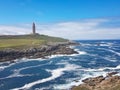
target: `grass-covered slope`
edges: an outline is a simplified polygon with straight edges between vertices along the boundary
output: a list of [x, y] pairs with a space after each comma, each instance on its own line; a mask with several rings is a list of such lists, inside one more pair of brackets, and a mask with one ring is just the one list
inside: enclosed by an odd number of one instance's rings
[[18, 49], [24, 48], [35, 47], [49, 43], [61, 42], [65, 42], [69, 40], [67, 40], [62, 38], [55, 37], [51, 37], [46, 35], [41, 35], [37, 34], [33, 35], [32, 34], [30, 35], [6, 35], [0, 36], [0, 49], [11, 48], [20, 48]]

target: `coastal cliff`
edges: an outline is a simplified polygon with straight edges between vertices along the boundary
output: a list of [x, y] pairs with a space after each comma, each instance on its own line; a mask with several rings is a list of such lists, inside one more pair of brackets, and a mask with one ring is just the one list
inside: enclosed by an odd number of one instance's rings
[[0, 50], [0, 62], [8, 61], [12, 61], [11, 62], [16, 59], [25, 58], [46, 58], [47, 56], [59, 54], [75, 54], [79, 53], [73, 50], [74, 49], [69, 48], [69, 45], [78, 45], [78, 43], [68, 41], [68, 40], [60, 38], [46, 36], [38, 35], [25, 35], [21, 36], [1, 36], [0, 39], [1, 41], [0, 42], [5, 45], [1, 45]]
[[21, 58], [46, 58], [46, 56], [54, 55], [58, 54], [56, 55], [61, 54], [77, 54], [79, 53], [68, 47], [70, 45], [68, 44], [59, 44], [57, 45], [44, 45], [38, 48], [32, 47], [28, 49], [19, 50], [15, 49], [9, 49], [1, 50], [0, 53], [0, 60], [1, 62], [5, 61], [9, 61]]

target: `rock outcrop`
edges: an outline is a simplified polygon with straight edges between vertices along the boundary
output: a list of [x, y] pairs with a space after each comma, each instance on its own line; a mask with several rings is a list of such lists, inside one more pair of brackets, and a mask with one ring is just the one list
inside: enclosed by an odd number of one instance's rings
[[21, 58], [46, 58], [46, 56], [48, 56], [58, 54], [77, 54], [79, 53], [73, 50], [74, 49], [69, 48], [69, 45], [78, 45], [75, 43], [65, 43], [63, 44], [48, 45], [44, 45], [36, 48], [37, 47], [33, 47], [26, 49], [19, 50], [15, 49], [5, 49], [0, 51], [0, 62], [6, 61], [10, 61]]
[[73, 87], [72, 90], [120, 90], [120, 76], [114, 75], [118, 73], [117, 72], [113, 72], [111, 73], [107, 73], [109, 74], [105, 77], [101, 76], [93, 78], [88, 78], [82, 81], [84, 82], [84, 83], [78, 86]]

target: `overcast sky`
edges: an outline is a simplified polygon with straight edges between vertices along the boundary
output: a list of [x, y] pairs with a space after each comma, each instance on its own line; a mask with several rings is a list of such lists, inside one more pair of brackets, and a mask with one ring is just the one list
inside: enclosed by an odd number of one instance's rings
[[82, 40], [83, 39], [120, 39], [120, 0], [11, 0], [0, 0], [0, 35], [6, 35], [10, 34], [13, 35], [24, 34], [28, 34], [32, 32], [32, 22], [34, 21], [36, 24], [36, 29], [38, 33], [53, 36], [61, 37], [74, 40], [78, 39]]

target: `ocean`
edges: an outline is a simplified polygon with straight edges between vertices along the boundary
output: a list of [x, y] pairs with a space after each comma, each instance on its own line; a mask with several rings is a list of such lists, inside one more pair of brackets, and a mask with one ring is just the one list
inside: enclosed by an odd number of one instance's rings
[[[79, 54], [67, 55], [56, 55], [48, 56], [48, 59], [39, 59], [41, 58], [35, 59], [28, 59], [24, 58], [20, 60], [16, 60], [16, 63], [5, 62], [0, 63], [0, 90], [70, 90], [71, 87], [76, 86], [82, 83], [82, 80], [91, 77], [101, 76], [100, 75], [106, 76], [108, 72], [112, 72], [115, 71], [120, 72], [120, 40], [78, 40], [75, 42], [79, 42], [80, 44], [80, 46], [71, 46], [71, 48], [74, 48], [77, 52], [78, 50]], [[120, 75], [120, 73], [117, 74]]]

